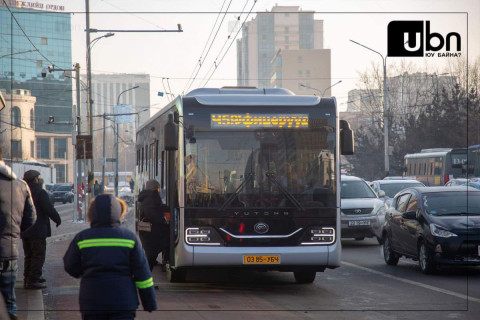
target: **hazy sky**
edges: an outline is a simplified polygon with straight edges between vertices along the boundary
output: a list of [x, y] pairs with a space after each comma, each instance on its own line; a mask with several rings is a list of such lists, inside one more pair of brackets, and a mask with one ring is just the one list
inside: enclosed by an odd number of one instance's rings
[[[217, 18], [222, 19], [217, 13], [225, 2], [224, 10], [231, 0], [90, 0], [91, 28], [102, 29], [150, 29], [171, 30], [177, 28], [177, 23], [182, 23], [184, 33], [118, 33], [113, 37], [100, 40], [92, 49], [92, 72], [97, 73], [148, 73], [152, 76], [151, 95], [153, 108], [159, 108], [168, 102], [166, 97], [157, 97], [157, 91], [164, 91], [161, 78], [169, 78], [171, 92], [178, 94], [184, 90], [196, 66]], [[277, 5], [299, 6], [304, 10], [316, 11], [315, 19], [324, 19], [324, 47], [331, 49], [332, 63], [331, 84], [343, 80], [332, 89], [332, 94], [337, 97], [342, 108], [346, 108], [347, 92], [355, 88], [358, 81], [358, 73], [366, 70], [372, 63], [381, 64], [380, 56], [349, 41], [354, 40], [386, 55], [387, 51], [387, 24], [393, 20], [430, 20], [432, 31], [445, 35], [450, 32], [458, 32], [462, 38], [462, 55], [467, 56], [467, 47], [470, 60], [480, 56], [480, 0], [406, 0], [400, 1], [384, 0], [257, 0], [248, 19], [252, 19], [256, 12], [266, 11]], [[215, 58], [219, 61], [230, 44], [228, 25], [233, 23], [245, 6], [245, 13], [240, 15], [240, 22], [244, 21], [255, 0], [233, 0], [215, 41], [191, 89], [204, 84], [202, 80], [210, 76]], [[73, 61], [85, 66], [85, 0], [41, 0], [45, 3], [65, 4], [67, 11], [76, 12], [72, 18]], [[236, 84], [236, 46], [234, 42], [208, 83], [209, 88]], [[436, 57], [426, 58], [403, 58], [408, 62], [412, 62], [427, 70], [440, 72], [447, 59]], [[398, 62], [401, 58], [387, 58], [387, 65]], [[102, 34], [92, 34], [92, 39]]]

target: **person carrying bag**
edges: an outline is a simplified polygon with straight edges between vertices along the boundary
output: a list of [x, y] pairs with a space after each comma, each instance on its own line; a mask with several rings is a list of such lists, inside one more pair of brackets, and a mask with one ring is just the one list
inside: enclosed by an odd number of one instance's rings
[[157, 263], [157, 258], [161, 251], [162, 252], [163, 260], [162, 271], [165, 271], [165, 258], [168, 257], [169, 241], [169, 237], [170, 229], [165, 215], [168, 211], [168, 207], [163, 204], [160, 195], [160, 184], [154, 179], [147, 181], [145, 190], [141, 191], [138, 197], [138, 201], [140, 202], [139, 213], [139, 220], [137, 224], [140, 238], [151, 270]]

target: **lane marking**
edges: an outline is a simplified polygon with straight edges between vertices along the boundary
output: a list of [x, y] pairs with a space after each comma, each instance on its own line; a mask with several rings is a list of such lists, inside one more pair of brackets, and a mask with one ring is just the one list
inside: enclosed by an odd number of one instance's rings
[[475, 302], [480, 303], [480, 299], [469, 296], [433, 286], [419, 282], [414, 281], [395, 276], [379, 271], [351, 263], [343, 261], [342, 260], [342, 264], [368, 272], [382, 276], [388, 278], [402, 282], [419, 287], [442, 293], [456, 297], [462, 299]]

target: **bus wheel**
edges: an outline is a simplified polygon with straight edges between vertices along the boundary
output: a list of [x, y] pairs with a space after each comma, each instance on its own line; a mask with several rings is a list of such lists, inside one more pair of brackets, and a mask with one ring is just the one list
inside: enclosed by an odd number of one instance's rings
[[314, 271], [301, 271], [297, 272], [294, 272], [294, 275], [296, 282], [302, 284], [311, 283], [315, 280], [316, 274], [316, 272]]
[[166, 270], [168, 282], [185, 282], [186, 278], [186, 270], [182, 269], [173, 269], [169, 266], [167, 266]]

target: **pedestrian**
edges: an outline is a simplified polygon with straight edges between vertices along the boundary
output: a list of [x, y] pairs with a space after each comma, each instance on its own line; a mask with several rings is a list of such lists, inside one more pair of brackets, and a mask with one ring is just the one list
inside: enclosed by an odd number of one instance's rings
[[50, 201], [48, 193], [42, 188], [40, 180], [40, 172], [33, 170], [29, 170], [24, 173], [23, 179], [29, 186], [37, 214], [37, 219], [32, 228], [22, 235], [22, 239], [24, 252], [24, 289], [41, 289], [46, 288], [46, 281], [42, 276], [42, 269], [45, 262], [46, 252], [46, 238], [51, 236], [51, 232], [50, 219], [55, 222], [57, 228], [61, 223], [61, 219], [59, 214]]
[[135, 184], [133, 178], [130, 178], [129, 184], [131, 192], [132, 194], [134, 191], [134, 186]]
[[157, 258], [161, 251], [162, 253], [162, 271], [165, 271], [165, 265], [169, 250], [169, 235], [170, 231], [165, 214], [169, 210], [163, 203], [160, 196], [160, 184], [154, 179], [147, 181], [145, 190], [141, 191], [138, 197], [138, 201], [140, 202], [138, 217], [140, 221], [149, 222], [151, 225], [151, 231], [139, 231], [139, 235], [145, 250], [145, 251], [151, 271], [157, 263]]
[[6, 165], [2, 158], [2, 151], [0, 147], [0, 287], [7, 309], [10, 319], [17, 319], [17, 309], [15, 291], [14, 287], [16, 282], [17, 274], [18, 246], [18, 241], [21, 232], [25, 231], [35, 223], [36, 215], [35, 209], [29, 189], [25, 182], [17, 178], [9, 166]]
[[133, 232], [121, 226], [121, 221], [127, 209], [126, 203], [110, 194], [103, 194], [96, 197], [91, 203], [87, 213], [87, 217], [91, 227], [80, 232], [73, 239], [63, 258], [65, 271], [75, 278], [81, 278], [79, 298], [80, 309], [83, 320], [96, 319], [123, 320], [134, 319], [138, 305], [137, 288], [144, 310], [151, 312], [157, 309], [153, 279], [144, 253], [141, 244]]
[[95, 179], [94, 188], [94, 196], [96, 196], [100, 194], [100, 186], [97, 179], [96, 181]]

